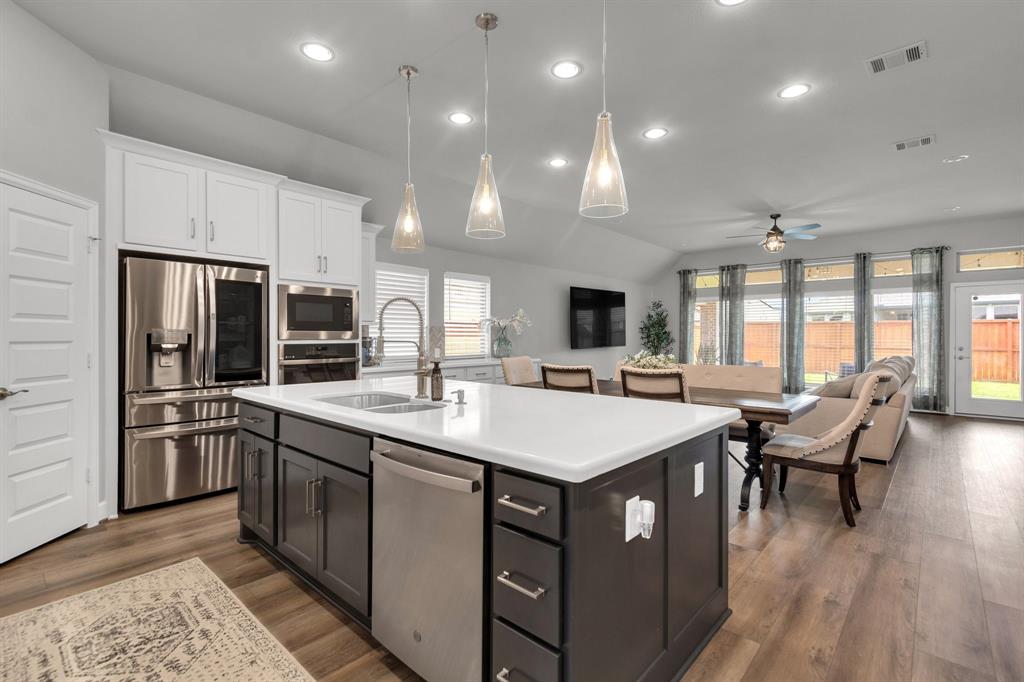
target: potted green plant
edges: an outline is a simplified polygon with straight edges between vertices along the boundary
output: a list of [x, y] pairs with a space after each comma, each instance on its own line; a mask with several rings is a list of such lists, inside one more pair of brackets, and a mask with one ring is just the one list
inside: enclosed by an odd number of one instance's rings
[[655, 300], [650, 303], [645, 317], [640, 326], [640, 335], [642, 349], [651, 355], [664, 355], [670, 351], [675, 341], [669, 329], [668, 313], [661, 300]]

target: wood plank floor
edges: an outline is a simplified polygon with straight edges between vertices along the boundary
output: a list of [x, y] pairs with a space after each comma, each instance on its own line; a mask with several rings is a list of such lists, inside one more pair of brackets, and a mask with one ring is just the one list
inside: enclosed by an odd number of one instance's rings
[[[732, 470], [730, 551], [731, 617], [684, 678], [690, 681], [956, 681], [1019, 682], [1024, 679], [1024, 424], [913, 415], [896, 459], [887, 467], [865, 464], [857, 484], [863, 506], [853, 530], [843, 524], [833, 477], [802, 471], [792, 472], [785, 497], [774, 493], [767, 511], [737, 512], [740, 476]], [[224, 495], [170, 508], [139, 513], [76, 532], [0, 566], [0, 617], [198, 555], [317, 679], [353, 681], [417, 679], [350, 620], [288, 574], [261, 550], [236, 543], [235, 496]]]

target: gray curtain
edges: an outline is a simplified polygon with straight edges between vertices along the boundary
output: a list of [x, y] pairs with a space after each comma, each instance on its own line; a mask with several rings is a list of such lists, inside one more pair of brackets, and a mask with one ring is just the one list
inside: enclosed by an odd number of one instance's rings
[[946, 408], [946, 360], [943, 277], [943, 253], [948, 247], [941, 246], [911, 250], [913, 291], [912, 312], [912, 348], [916, 363], [917, 382], [913, 398], [914, 409], [944, 412]]
[[697, 270], [678, 270], [680, 288], [679, 293], [679, 351], [678, 358], [680, 363], [691, 363], [693, 359], [694, 344], [693, 333], [695, 314], [696, 290], [696, 282]]
[[857, 372], [863, 372], [867, 366], [872, 361], [874, 338], [873, 299], [871, 291], [871, 253], [856, 253], [854, 257], [854, 303], [855, 363]]
[[804, 389], [804, 263], [802, 259], [789, 259], [781, 261], [782, 277], [782, 318], [780, 348], [780, 366], [782, 370], [782, 390], [786, 393], [801, 393]]
[[743, 356], [744, 298], [746, 265], [736, 265], [720, 266], [718, 331], [722, 365], [743, 365]]

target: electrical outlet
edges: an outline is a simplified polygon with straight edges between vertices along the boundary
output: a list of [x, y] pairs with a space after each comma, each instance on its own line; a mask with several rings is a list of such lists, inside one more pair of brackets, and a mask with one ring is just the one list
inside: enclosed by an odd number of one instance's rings
[[704, 462], [700, 462], [694, 465], [694, 498], [699, 497], [704, 491]]
[[625, 501], [625, 541], [627, 542], [640, 535], [641, 531], [640, 524], [640, 500], [639, 496], [635, 496]]

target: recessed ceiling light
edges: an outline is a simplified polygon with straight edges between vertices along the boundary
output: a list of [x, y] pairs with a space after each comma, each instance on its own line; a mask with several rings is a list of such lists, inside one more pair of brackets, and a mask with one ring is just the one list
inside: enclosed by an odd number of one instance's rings
[[735, 6], [741, 4], [747, 0], [716, 0], [717, 3], [723, 6]]
[[563, 60], [555, 63], [551, 68], [551, 73], [556, 77], [560, 79], [570, 79], [579, 75], [582, 71], [582, 66], [576, 62], [567, 60]]
[[957, 212], [961, 211], [961, 206], [958, 205], [956, 206], [949, 207], [944, 209], [944, 211], [951, 212]]
[[643, 131], [642, 136], [647, 139], [652, 140], [660, 139], [666, 136], [669, 132], [666, 128], [660, 127], [654, 127]]
[[547, 161], [548, 165], [554, 168], [562, 168], [568, 165], [568, 160], [564, 158], [560, 157], [554, 157]]
[[943, 159], [943, 163], [950, 164], [955, 163], [959, 163], [969, 158], [969, 155], [965, 154], [949, 157]]
[[300, 49], [303, 55], [312, 60], [319, 62], [326, 62], [330, 61], [334, 58], [334, 54], [333, 50], [324, 44], [312, 42], [301, 44]]
[[787, 99], [799, 97], [805, 95], [811, 90], [811, 85], [804, 83], [797, 83], [784, 87], [777, 93], [779, 98]]
[[473, 117], [466, 112], [453, 112], [448, 115], [448, 120], [455, 125], [467, 125], [473, 121]]

